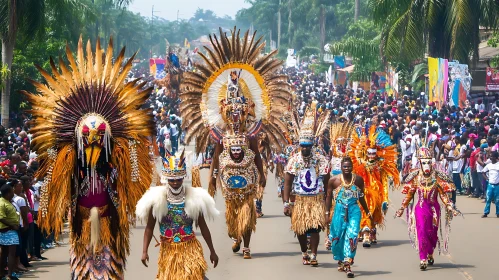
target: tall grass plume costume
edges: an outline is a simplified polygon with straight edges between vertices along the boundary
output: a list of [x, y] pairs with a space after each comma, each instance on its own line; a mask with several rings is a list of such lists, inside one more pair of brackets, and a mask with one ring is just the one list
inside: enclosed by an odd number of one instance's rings
[[[193, 225], [198, 226], [199, 218], [212, 219], [220, 214], [215, 207], [215, 202], [205, 189], [182, 185], [176, 189], [168, 185], [168, 180], [183, 180], [186, 175], [186, 165], [183, 152], [180, 156], [173, 156], [166, 151], [167, 155], [163, 159], [162, 181], [163, 185], [150, 188], [138, 202], [135, 212], [138, 220], [148, 224], [153, 223], [152, 232], [156, 221], [159, 225], [160, 235], [160, 250], [158, 262], [158, 272], [155, 280], [185, 279], [190, 280], [203, 280], [207, 270], [207, 265], [203, 255], [203, 249], [194, 232]], [[154, 220], [149, 221], [150, 217]]]
[[38, 67], [47, 84], [32, 81], [37, 90], [35, 94], [25, 93], [33, 108], [30, 112], [34, 119], [32, 147], [39, 154], [41, 165], [37, 177], [44, 177], [41, 196], [40, 215], [40, 227], [47, 232], [54, 232], [57, 236], [63, 227], [64, 219], [70, 208], [70, 255], [71, 279], [123, 279], [126, 258], [129, 253], [129, 228], [135, 215], [130, 212], [151, 183], [152, 164], [149, 154], [150, 138], [153, 134], [154, 125], [149, 110], [140, 109], [149, 96], [151, 89], [142, 90], [146, 82], [132, 81], [125, 84], [125, 80], [132, 65], [133, 55], [128, 61], [124, 61], [125, 48], [114, 59], [111, 39], [105, 53], [97, 40], [96, 51], [92, 53], [90, 41], [86, 44], [86, 54], [80, 37], [76, 56], [66, 47], [68, 66], [59, 58], [58, 71], [55, 61], [50, 60], [52, 74]]
[[355, 127], [352, 121], [350, 121], [343, 117], [335, 118], [331, 124], [329, 132], [330, 132], [331, 162], [331, 175], [333, 176], [341, 174], [341, 160], [348, 155], [351, 150], [350, 148], [352, 141], [352, 135]]
[[[409, 173], [404, 179], [402, 192], [405, 196], [401, 206], [396, 214], [399, 218], [407, 207], [407, 218], [409, 229], [409, 235], [413, 246], [418, 250], [420, 259], [420, 269], [425, 270], [428, 265], [434, 265], [434, 260], [433, 256], [434, 250], [437, 246], [440, 254], [440, 242], [443, 241], [443, 245], [444, 252], [447, 252], [450, 229], [450, 224], [452, 217], [461, 213], [455, 208], [449, 196], [455, 188], [452, 179], [442, 172], [435, 169], [432, 163], [433, 154], [429, 148], [423, 146], [417, 150], [416, 155], [420, 167]], [[443, 238], [441, 230], [439, 239], [439, 226], [441, 222], [441, 207], [438, 198], [442, 201], [445, 213], [445, 235]], [[414, 198], [414, 203], [412, 207], [408, 206]]]
[[[256, 38], [256, 32], [250, 35], [247, 31], [241, 39], [239, 30], [234, 28], [229, 35], [220, 30], [220, 35], [209, 36], [213, 48], [204, 47], [207, 55], [200, 53], [204, 63], [195, 65], [197, 71], [185, 73], [182, 89], [180, 109], [186, 131], [185, 142], [189, 143], [192, 139], [196, 139], [196, 153], [205, 150], [210, 136], [217, 143], [210, 172], [212, 177], [209, 188], [210, 194], [214, 195], [218, 186], [222, 191], [226, 204], [226, 221], [229, 235], [234, 241], [233, 252], [239, 251], [241, 241], [246, 236], [247, 241], [256, 228], [256, 213], [254, 201], [258, 187], [263, 185], [264, 174], [256, 136], [262, 131], [268, 136], [270, 147], [274, 152], [281, 152], [287, 130], [279, 118], [287, 109], [286, 105], [291, 97], [287, 76], [275, 74], [283, 62], [273, 58], [277, 51], [264, 55], [260, 54], [264, 47], [263, 37]], [[243, 251], [244, 258], [252, 258], [246, 241]]]
[[[306, 111], [302, 122], [300, 126], [299, 139], [300, 151], [293, 154], [290, 158], [285, 169], [285, 186], [283, 194], [284, 200], [284, 211], [286, 215], [291, 215], [291, 229], [297, 234], [300, 244], [302, 252], [303, 264], [318, 265], [316, 257], [317, 251], [316, 247], [311, 247], [312, 255], [308, 257], [306, 242], [307, 234], [311, 235], [311, 239], [318, 239], [320, 232], [326, 228], [325, 212], [324, 185], [324, 181], [328, 181], [329, 164], [327, 160], [316, 145], [318, 137], [322, 136], [325, 130], [329, 125], [329, 111], [318, 114], [316, 110], [309, 107]], [[292, 192], [296, 197], [291, 214], [289, 197]]]
[[374, 224], [372, 224], [369, 218], [364, 213], [361, 223], [361, 229], [363, 237], [364, 247], [370, 247], [372, 243], [377, 243], [376, 232], [376, 228], [384, 226], [385, 215], [388, 208], [389, 199], [388, 195], [391, 184], [393, 188], [398, 188], [400, 183], [400, 177], [397, 165], [397, 146], [393, 145], [388, 134], [381, 129], [376, 128], [375, 124], [359, 127], [353, 134], [353, 139], [349, 155], [353, 162], [353, 171], [364, 179], [365, 189], [365, 196], [369, 210], [373, 217]]

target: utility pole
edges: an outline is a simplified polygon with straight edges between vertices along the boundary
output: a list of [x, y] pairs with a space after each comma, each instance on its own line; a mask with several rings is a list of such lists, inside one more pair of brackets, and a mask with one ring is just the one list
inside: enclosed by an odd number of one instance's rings
[[292, 32], [292, 0], [288, 0], [288, 47], [291, 48], [292, 42], [292, 37], [293, 39]]
[[150, 28], [151, 36], [151, 42], [150, 53], [150, 57], [152, 57], [153, 53], [152, 54], [153, 40], [153, 25], [154, 15], [155, 13], [159, 13], [160, 12], [156, 10], [155, 12], [154, 7], [154, 5], [152, 5], [151, 16], [151, 30]]
[[269, 52], [273, 51], [272, 50], [272, 41], [273, 43], [272, 38], [272, 31], [270, 28], [269, 32], [270, 42], [269, 47], [270, 51]]
[[278, 13], [278, 24], [277, 44], [277, 49], [281, 48], [280, 47], [281, 33], [281, 0], [279, 0]]

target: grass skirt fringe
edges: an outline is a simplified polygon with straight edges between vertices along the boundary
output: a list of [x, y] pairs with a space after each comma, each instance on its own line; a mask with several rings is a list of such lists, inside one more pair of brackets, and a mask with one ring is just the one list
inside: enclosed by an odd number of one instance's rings
[[72, 233], [71, 234], [70, 263], [72, 280], [102, 280], [107, 279], [111, 280], [124, 278], [125, 260], [121, 259], [113, 249], [112, 243], [114, 239], [111, 235], [110, 226], [110, 217], [102, 217], [100, 221], [99, 246], [95, 251], [90, 247], [90, 222], [86, 218], [83, 222], [82, 233], [79, 238]]
[[326, 229], [324, 194], [320, 194], [316, 196], [301, 196], [297, 195], [295, 203], [293, 209], [291, 220], [291, 228], [297, 235], [301, 235], [305, 234], [308, 230], [313, 229]]
[[202, 187], [200, 177], [200, 170], [198, 166], [197, 167], [193, 167], [191, 173], [192, 171], [192, 187]]
[[207, 264], [204, 258], [202, 246], [198, 240], [195, 237], [194, 239], [184, 242], [178, 244], [166, 242], [161, 243], [158, 265], [158, 273], [155, 280], [203, 280], [207, 269]]
[[254, 200], [255, 195], [247, 195], [245, 199], [241, 200], [237, 199], [230, 200], [226, 200], [226, 221], [228, 232], [229, 237], [241, 240], [244, 235], [250, 232], [254, 232], [256, 229], [256, 210]]

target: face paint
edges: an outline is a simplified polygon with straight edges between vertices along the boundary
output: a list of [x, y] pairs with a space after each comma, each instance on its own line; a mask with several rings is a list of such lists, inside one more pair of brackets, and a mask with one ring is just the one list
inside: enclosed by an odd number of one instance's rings
[[230, 146], [230, 151], [232, 156], [236, 159], [238, 159], [240, 157], [242, 150], [243, 149], [239, 146], [232, 146], [231, 148]]
[[367, 150], [367, 157], [370, 162], [372, 162], [376, 161], [377, 157], [377, 150], [375, 149], [371, 149], [371, 148]]
[[432, 168], [431, 165], [432, 160], [430, 159], [421, 159], [420, 161], [422, 172], [423, 170], [424, 174], [428, 174], [430, 173]]

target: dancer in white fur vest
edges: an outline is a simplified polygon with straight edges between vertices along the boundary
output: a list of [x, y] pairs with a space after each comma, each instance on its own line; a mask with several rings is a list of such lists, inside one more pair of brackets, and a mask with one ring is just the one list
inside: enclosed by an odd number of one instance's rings
[[210, 251], [210, 261], [216, 267], [218, 263], [218, 257], [213, 246], [210, 232], [205, 219], [211, 219], [220, 214], [215, 207], [215, 202], [205, 189], [182, 185], [186, 172], [184, 153], [179, 157], [173, 156], [167, 151], [167, 157], [163, 158], [162, 183], [169, 183], [165, 186], [151, 187], [139, 201], [136, 207], [136, 213], [138, 220], [147, 223], [144, 235], [142, 262], [146, 267], [149, 260], [148, 250], [157, 221], [160, 227], [160, 239], [161, 245], [156, 280], [182, 279], [187, 280], [203, 280], [207, 269], [207, 265], [203, 255], [203, 249], [193, 230], [193, 224], [199, 227]]

